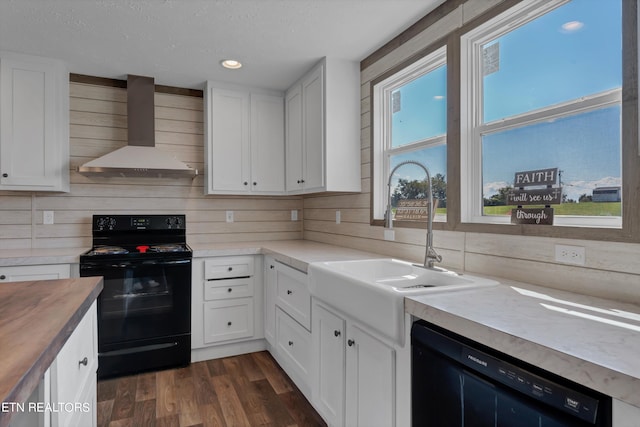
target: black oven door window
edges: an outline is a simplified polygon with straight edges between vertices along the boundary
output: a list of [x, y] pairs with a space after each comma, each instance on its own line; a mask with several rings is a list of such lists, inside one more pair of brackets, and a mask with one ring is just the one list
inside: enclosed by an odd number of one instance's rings
[[127, 341], [174, 335], [189, 332], [190, 328], [191, 284], [191, 260], [159, 260], [129, 261], [125, 260], [101, 266], [84, 265], [82, 275], [102, 275], [104, 279], [104, 288], [98, 300], [99, 341], [101, 345]]

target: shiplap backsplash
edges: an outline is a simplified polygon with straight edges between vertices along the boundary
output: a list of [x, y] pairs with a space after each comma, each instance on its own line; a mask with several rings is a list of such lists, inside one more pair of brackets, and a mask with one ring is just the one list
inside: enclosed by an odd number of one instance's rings
[[[640, 244], [562, 239], [459, 232], [435, 230], [434, 245], [443, 257], [443, 266], [453, 269], [498, 276], [530, 283], [630, 302], [640, 303]], [[462, 26], [503, 1], [493, 0], [483, 2], [467, 1], [410, 40], [407, 40], [361, 71], [361, 149], [362, 195], [340, 195], [332, 194], [307, 196], [304, 201], [304, 239], [375, 252], [416, 262], [424, 261], [425, 230], [395, 228], [395, 241], [384, 241], [383, 227], [370, 225], [371, 197], [370, 193], [371, 163], [370, 137], [371, 131], [370, 115], [371, 109], [370, 82], [411, 57], [438, 39]], [[584, 246], [586, 253], [586, 265], [582, 267], [559, 264], [554, 259], [555, 244]], [[341, 210], [341, 224], [335, 224], [335, 210]]]
[[[198, 97], [159, 93], [155, 97], [156, 146], [199, 170], [200, 175], [194, 179], [114, 178], [89, 178], [77, 173], [77, 166], [127, 144], [126, 89], [80, 83], [70, 83], [70, 137], [71, 193], [44, 193], [0, 192], [0, 248], [36, 248], [89, 247], [91, 243], [91, 218], [93, 214], [143, 214], [162, 213], [185, 214], [187, 219], [188, 242], [197, 243], [295, 239], [302, 239], [302, 221], [290, 221], [292, 209], [302, 210], [302, 197], [205, 196], [203, 187], [204, 177], [203, 99]], [[44, 225], [42, 219], [44, 210], [54, 211], [55, 221], [54, 225]], [[224, 216], [227, 210], [234, 210], [234, 223], [227, 223]]]

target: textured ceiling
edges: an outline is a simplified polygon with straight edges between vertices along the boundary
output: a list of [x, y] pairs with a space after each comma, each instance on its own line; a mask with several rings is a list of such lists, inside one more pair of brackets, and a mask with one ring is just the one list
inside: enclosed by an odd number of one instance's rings
[[[361, 61], [445, 0], [0, 0], [0, 49], [59, 58], [68, 62], [70, 72], [110, 78], [123, 78], [128, 74], [154, 76], [157, 84], [202, 89], [204, 80], [212, 80], [282, 90], [288, 87], [324, 55]], [[227, 57], [243, 61], [244, 68], [234, 71], [223, 69], [218, 63]]]

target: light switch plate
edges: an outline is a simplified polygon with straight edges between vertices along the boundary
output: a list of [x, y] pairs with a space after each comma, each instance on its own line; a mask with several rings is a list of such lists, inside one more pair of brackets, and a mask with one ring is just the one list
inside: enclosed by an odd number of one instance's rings
[[297, 221], [298, 219], [298, 211], [296, 210], [291, 210], [291, 221]]
[[226, 222], [230, 223], [234, 222], [234, 211], [226, 211]]
[[384, 232], [384, 240], [389, 241], [394, 241], [395, 239], [395, 230], [391, 229], [385, 229]]

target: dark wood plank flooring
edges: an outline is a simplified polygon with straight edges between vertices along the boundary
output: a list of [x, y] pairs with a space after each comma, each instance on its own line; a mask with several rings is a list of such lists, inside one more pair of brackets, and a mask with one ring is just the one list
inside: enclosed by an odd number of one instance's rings
[[99, 381], [97, 393], [98, 427], [186, 427], [190, 426], [205, 427], [280, 426], [284, 427], [327, 426], [321, 418], [267, 351], [194, 363], [187, 367]]

